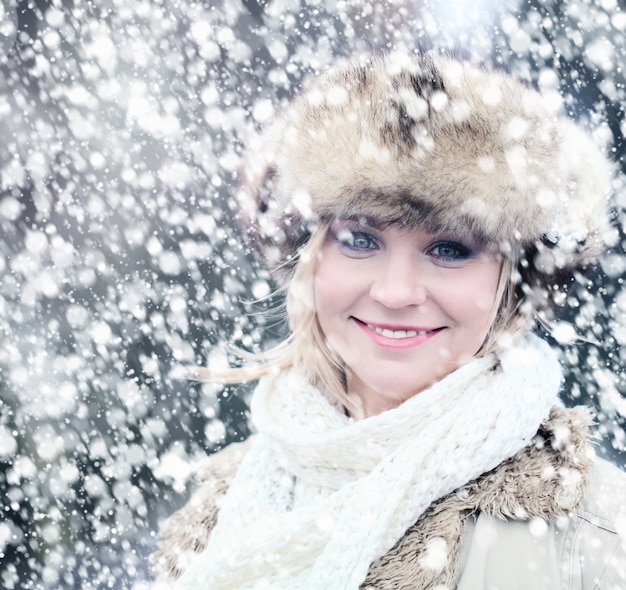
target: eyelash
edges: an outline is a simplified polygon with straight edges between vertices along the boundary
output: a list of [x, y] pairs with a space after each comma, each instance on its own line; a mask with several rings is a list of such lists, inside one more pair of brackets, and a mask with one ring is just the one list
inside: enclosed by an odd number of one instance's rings
[[[362, 253], [372, 250], [378, 249], [379, 247], [377, 240], [371, 235], [366, 232], [344, 228], [336, 233], [336, 238], [341, 246], [353, 252]], [[364, 238], [369, 242], [368, 246], [356, 246], [354, 242], [358, 239], [361, 239]]]
[[[370, 251], [380, 249], [379, 241], [373, 236], [367, 232], [347, 228], [343, 228], [335, 233], [335, 238], [342, 248], [344, 248], [353, 253], [364, 254]], [[430, 245], [427, 250], [427, 254], [435, 258], [444, 262], [462, 262], [472, 257], [474, 253], [472, 249], [457, 241], [443, 240]], [[355, 242], [361, 239], [367, 240], [368, 244], [360, 246], [355, 245]], [[436, 252], [443, 249], [452, 250], [453, 253], [444, 254]]]
[[[471, 249], [461, 243], [453, 241], [442, 241], [444, 242], [439, 242], [433, 245], [429, 248], [428, 253], [439, 259], [450, 262], [467, 260], [472, 257], [473, 253]], [[450, 255], [437, 254], [436, 251], [443, 248], [453, 250], [456, 254]]]

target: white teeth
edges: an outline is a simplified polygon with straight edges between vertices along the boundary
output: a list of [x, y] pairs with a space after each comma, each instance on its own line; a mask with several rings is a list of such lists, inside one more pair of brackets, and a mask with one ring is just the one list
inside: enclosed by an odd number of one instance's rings
[[427, 333], [427, 331], [405, 330], [395, 330], [385, 329], [374, 326], [368, 324], [368, 328], [369, 327], [376, 332], [388, 338], [398, 339], [410, 337]]

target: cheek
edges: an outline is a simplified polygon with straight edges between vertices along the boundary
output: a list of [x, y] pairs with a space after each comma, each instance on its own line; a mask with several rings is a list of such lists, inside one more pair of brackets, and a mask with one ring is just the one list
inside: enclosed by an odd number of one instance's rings
[[494, 307], [495, 303], [496, 290], [491, 291], [479, 290], [473, 294], [472, 307], [478, 314], [490, 314]]
[[356, 275], [352, 266], [336, 253], [322, 251], [318, 260], [314, 276], [314, 284], [315, 302], [318, 315], [328, 315], [345, 308], [354, 300], [359, 289], [358, 272]]
[[471, 269], [466, 273], [455, 275], [452, 281], [440, 284], [436, 297], [446, 313], [453, 319], [457, 327], [473, 332], [479, 340], [489, 328], [494, 314], [500, 274], [500, 264], [485, 264]]
[[324, 329], [328, 316], [334, 313], [338, 298], [337, 291], [339, 287], [337, 279], [338, 273], [337, 265], [332, 258], [327, 255], [320, 254], [314, 276], [314, 291], [315, 307], [320, 323]]
[[314, 283], [314, 300], [315, 310], [319, 321], [323, 328], [329, 311], [329, 305], [332, 301], [330, 294], [329, 283], [316, 275]]
[[466, 283], [467, 289], [465, 292], [464, 314], [470, 324], [471, 323], [477, 328], [488, 329], [496, 304], [500, 272], [499, 265], [497, 268], [487, 267], [483, 272]]

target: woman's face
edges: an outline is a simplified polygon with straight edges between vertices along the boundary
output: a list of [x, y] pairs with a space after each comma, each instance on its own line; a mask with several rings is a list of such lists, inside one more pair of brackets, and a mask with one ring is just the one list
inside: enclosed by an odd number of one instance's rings
[[476, 355], [487, 335], [495, 306], [502, 261], [501, 256], [485, 245], [467, 236], [446, 233], [434, 235], [423, 230], [392, 225], [382, 226], [372, 222], [341, 220], [334, 223], [321, 250], [315, 271], [314, 288], [318, 320], [329, 345], [345, 361], [348, 394], [362, 410], [363, 415], [373, 415], [397, 405], [443, 377]]

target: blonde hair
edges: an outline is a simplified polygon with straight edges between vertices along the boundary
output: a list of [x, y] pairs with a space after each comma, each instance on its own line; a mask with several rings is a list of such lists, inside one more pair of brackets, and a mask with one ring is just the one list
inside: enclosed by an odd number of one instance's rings
[[238, 383], [248, 381], [295, 366], [299, 368], [313, 385], [330, 392], [345, 406], [352, 407], [344, 387], [343, 364], [339, 357], [328, 347], [316, 314], [314, 292], [314, 277], [317, 259], [328, 233], [329, 224], [320, 224], [313, 232], [306, 244], [299, 250], [293, 274], [286, 289], [286, 311], [289, 322], [290, 334], [284, 341], [269, 350], [254, 354], [239, 350], [233, 351], [242, 360], [247, 361], [243, 367], [221, 368], [216, 369], [205, 367], [188, 369], [192, 376], [200, 380], [227, 383]]
[[[200, 380], [227, 383], [239, 383], [249, 381], [296, 366], [312, 385], [332, 394], [336, 400], [349, 410], [353, 407], [345, 387], [345, 371], [343, 361], [329, 348], [317, 317], [314, 292], [314, 279], [317, 260], [329, 232], [330, 223], [320, 223], [304, 246], [299, 250], [291, 279], [287, 283], [285, 301], [286, 314], [289, 322], [290, 334], [284, 341], [269, 350], [254, 354], [239, 350], [232, 351], [245, 363], [243, 367], [219, 368], [194, 368], [189, 370], [193, 377]], [[505, 338], [509, 340], [529, 328], [533, 317], [533, 310], [524, 297], [520, 297], [520, 257], [502, 253], [503, 258], [489, 330], [484, 342], [476, 356], [483, 356], [498, 349]]]
[[534, 310], [526, 303], [525, 298], [520, 298], [519, 284], [521, 280], [518, 270], [519, 258], [510, 254], [503, 255], [503, 260], [489, 330], [482, 346], [478, 353], [479, 357], [499, 349], [503, 344], [503, 339], [511, 340], [516, 336], [528, 330], [532, 324]]

